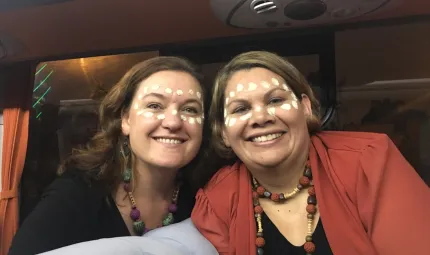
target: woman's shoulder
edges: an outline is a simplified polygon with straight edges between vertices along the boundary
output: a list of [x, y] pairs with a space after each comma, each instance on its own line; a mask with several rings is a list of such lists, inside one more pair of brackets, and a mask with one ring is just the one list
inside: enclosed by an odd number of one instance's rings
[[321, 140], [327, 149], [339, 151], [361, 152], [365, 150], [370, 147], [381, 146], [381, 145], [386, 146], [392, 143], [390, 139], [386, 134], [366, 132], [360, 132], [338, 131], [323, 131], [313, 136], [312, 140], [317, 139]]
[[[235, 189], [231, 189], [232, 185], [233, 184], [239, 181], [239, 178], [242, 173], [241, 174], [240, 167], [241, 163], [239, 161], [231, 165], [225, 166], [219, 169], [216, 174], [212, 177], [208, 183], [202, 190], [206, 193], [210, 193], [214, 192], [218, 194], [220, 194], [220, 192], [226, 192], [234, 190]], [[225, 188], [228, 187], [227, 189]]]

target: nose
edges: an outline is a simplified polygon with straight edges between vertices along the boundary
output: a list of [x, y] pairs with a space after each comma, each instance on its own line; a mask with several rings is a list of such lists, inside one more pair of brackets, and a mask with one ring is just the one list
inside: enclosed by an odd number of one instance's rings
[[265, 107], [257, 106], [253, 109], [252, 115], [250, 119], [250, 124], [254, 127], [261, 127], [266, 125], [275, 123], [275, 119], [274, 114], [270, 114], [266, 108]]
[[165, 113], [165, 117], [162, 121], [162, 124], [161, 124], [163, 128], [168, 129], [172, 132], [176, 131], [182, 128], [183, 122], [181, 119], [177, 110], [173, 110], [169, 112], [167, 112]]

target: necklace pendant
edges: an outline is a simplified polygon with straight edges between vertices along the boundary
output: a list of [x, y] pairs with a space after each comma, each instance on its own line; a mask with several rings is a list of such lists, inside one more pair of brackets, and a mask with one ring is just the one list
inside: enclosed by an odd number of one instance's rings
[[145, 225], [143, 221], [140, 220], [133, 223], [133, 228], [134, 232], [138, 235], [142, 235], [143, 234], [145, 229]]

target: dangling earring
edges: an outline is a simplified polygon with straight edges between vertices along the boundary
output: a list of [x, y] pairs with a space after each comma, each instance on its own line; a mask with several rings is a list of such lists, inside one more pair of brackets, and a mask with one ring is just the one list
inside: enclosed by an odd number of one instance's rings
[[129, 137], [127, 136], [126, 135], [123, 142], [123, 146], [121, 148], [121, 152], [124, 158], [126, 158], [130, 156], [130, 150], [129, 141]]

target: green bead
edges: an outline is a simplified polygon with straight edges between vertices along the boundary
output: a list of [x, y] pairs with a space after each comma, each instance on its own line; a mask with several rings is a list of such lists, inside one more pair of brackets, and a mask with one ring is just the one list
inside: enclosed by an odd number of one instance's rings
[[164, 227], [165, 226], [172, 224], [174, 220], [173, 215], [172, 213], [168, 213], [168, 215], [164, 218], [162, 223]]
[[131, 169], [126, 169], [123, 174], [123, 178], [124, 182], [130, 182], [132, 174]]
[[145, 227], [145, 225], [143, 221], [137, 221], [133, 223], [133, 228], [136, 234], [143, 234]]

